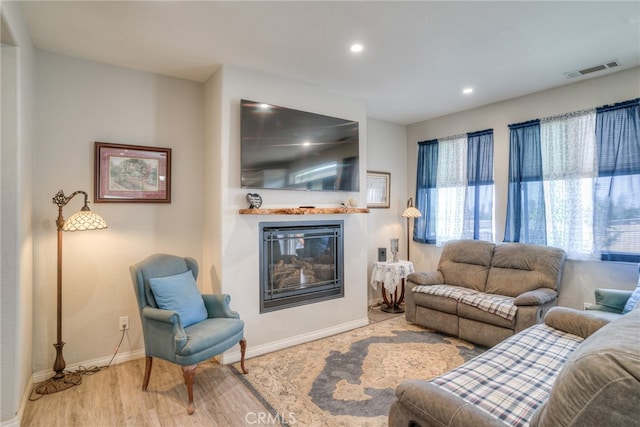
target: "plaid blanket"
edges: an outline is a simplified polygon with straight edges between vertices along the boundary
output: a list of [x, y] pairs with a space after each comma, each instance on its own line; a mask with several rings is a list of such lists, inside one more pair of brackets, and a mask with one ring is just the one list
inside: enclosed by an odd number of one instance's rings
[[544, 324], [538, 324], [506, 340], [474, 359], [430, 381], [445, 390], [471, 403], [482, 410], [511, 426], [527, 426], [534, 411], [547, 399], [558, 372], [569, 356], [583, 340], [583, 338], [555, 329]]
[[458, 302], [477, 308], [506, 319], [512, 321], [515, 317], [517, 310], [517, 306], [513, 304], [514, 298], [500, 295], [480, 293], [464, 295]]
[[449, 285], [421, 285], [419, 286], [415, 286], [411, 291], [437, 296], [441, 296], [455, 299], [456, 301], [460, 301], [460, 299], [466, 295], [473, 294], [478, 294], [479, 292], [471, 289]]
[[437, 296], [441, 296], [454, 299], [459, 302], [485, 311], [496, 315], [511, 321], [515, 318], [517, 311], [517, 306], [513, 304], [513, 298], [504, 296], [484, 293], [466, 288], [449, 285], [422, 285], [413, 287], [412, 291]]

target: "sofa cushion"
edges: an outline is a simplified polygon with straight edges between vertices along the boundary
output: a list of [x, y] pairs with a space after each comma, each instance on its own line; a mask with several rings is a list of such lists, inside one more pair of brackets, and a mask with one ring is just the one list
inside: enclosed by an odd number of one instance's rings
[[556, 426], [560, 425], [593, 426], [615, 425], [620, 426], [636, 425], [640, 417], [640, 354], [638, 350], [638, 328], [640, 324], [640, 310], [634, 310], [601, 328], [587, 339], [582, 344], [570, 357], [560, 371], [551, 391], [548, 401], [536, 411], [531, 420], [531, 426]]
[[[512, 331], [515, 329], [515, 319], [510, 320], [493, 313], [491, 313], [483, 309], [460, 303], [458, 306], [458, 316], [460, 320], [466, 319], [475, 321], [479, 323], [478, 327], [482, 327], [482, 324], [488, 326], [492, 325], [508, 329]], [[483, 344], [491, 346], [496, 344], [495, 343], [490, 344]], [[478, 343], [480, 342], [472, 341]]]
[[458, 301], [457, 299], [444, 296], [430, 294], [414, 291], [412, 294], [413, 300], [417, 306], [429, 308], [446, 313], [458, 315]]
[[447, 285], [430, 285], [425, 286], [417, 286], [412, 289], [413, 292], [428, 294], [429, 295], [440, 296], [453, 299], [459, 301], [463, 296], [471, 294], [475, 294], [479, 292], [467, 288], [455, 286]]
[[558, 289], [560, 282], [566, 254], [561, 249], [545, 246], [517, 243], [499, 243], [495, 247], [487, 280], [485, 292], [490, 293], [515, 297], [523, 293], [541, 288]]
[[513, 302], [513, 298], [500, 295], [482, 293], [466, 294], [460, 298], [460, 303], [485, 311], [511, 321], [516, 317], [517, 307]]
[[480, 291], [484, 291], [491, 262], [494, 250], [495, 244], [490, 242], [477, 240], [452, 240], [445, 243], [438, 265], [438, 269], [442, 274], [444, 278], [444, 283], [451, 285], [464, 287]]

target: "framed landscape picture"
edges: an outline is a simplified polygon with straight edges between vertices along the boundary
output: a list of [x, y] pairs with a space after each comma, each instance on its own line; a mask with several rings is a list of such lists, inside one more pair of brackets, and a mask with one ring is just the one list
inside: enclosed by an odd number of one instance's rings
[[367, 208], [389, 208], [390, 204], [390, 172], [383, 172], [367, 171]]
[[155, 147], [95, 142], [94, 202], [138, 202], [171, 203], [171, 149]]

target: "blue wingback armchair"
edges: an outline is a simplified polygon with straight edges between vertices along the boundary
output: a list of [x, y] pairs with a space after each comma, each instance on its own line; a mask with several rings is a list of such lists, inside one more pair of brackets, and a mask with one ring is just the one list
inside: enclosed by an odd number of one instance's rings
[[130, 267], [131, 276], [138, 304], [143, 331], [146, 359], [142, 390], [147, 391], [152, 367], [153, 358], [157, 357], [181, 366], [188, 393], [189, 402], [187, 411], [191, 416], [195, 409], [193, 401], [193, 383], [197, 364], [218, 355], [239, 343], [241, 350], [241, 366], [243, 373], [247, 373], [244, 365], [246, 342], [243, 336], [244, 324], [237, 313], [229, 308], [230, 296], [225, 294], [209, 295], [201, 295], [194, 284], [198, 274], [198, 263], [192, 258], [161, 254], [155, 254]]

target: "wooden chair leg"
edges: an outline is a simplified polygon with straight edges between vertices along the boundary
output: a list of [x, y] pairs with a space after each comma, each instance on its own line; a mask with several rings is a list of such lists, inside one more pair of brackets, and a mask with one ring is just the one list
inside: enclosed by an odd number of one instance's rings
[[193, 399], [193, 383], [197, 366], [197, 364], [193, 364], [195, 365], [182, 366], [183, 376], [187, 387], [189, 403], [188, 402], [187, 414], [192, 415], [195, 410]]
[[246, 369], [244, 363], [245, 359], [246, 345], [246, 341], [244, 337], [243, 339], [241, 339], [239, 343], [241, 348], [241, 367], [243, 374], [248, 374], [248, 370]]
[[151, 370], [152, 370], [153, 358], [149, 356], [146, 356], [145, 361], [145, 370], [142, 388], [143, 391], [147, 391], [148, 386], [150, 378]]

